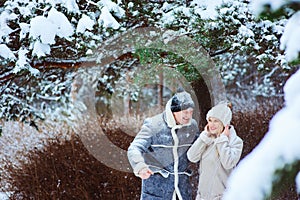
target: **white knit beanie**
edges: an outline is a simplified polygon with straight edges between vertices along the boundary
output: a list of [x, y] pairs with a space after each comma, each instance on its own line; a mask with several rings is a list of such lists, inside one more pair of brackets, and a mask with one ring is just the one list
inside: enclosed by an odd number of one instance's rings
[[207, 122], [209, 118], [212, 117], [219, 119], [223, 124], [224, 126], [229, 125], [232, 118], [232, 112], [229, 106], [228, 107], [228, 103], [220, 103], [218, 104], [209, 110], [206, 116]]

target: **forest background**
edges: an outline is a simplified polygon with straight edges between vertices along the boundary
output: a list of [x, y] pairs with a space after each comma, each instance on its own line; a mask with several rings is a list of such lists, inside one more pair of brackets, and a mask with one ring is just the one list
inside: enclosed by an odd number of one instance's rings
[[[251, 152], [268, 131], [269, 122], [273, 115], [284, 106], [284, 96], [283, 87], [289, 77], [297, 71], [299, 64], [297, 48], [288, 52], [288, 32], [286, 28], [289, 20], [298, 13], [299, 3], [292, 1], [278, 5], [267, 1], [263, 4], [246, 1], [136, 1], [40, 0], [30, 1], [8, 0], [0, 3], [0, 47], [1, 67], [0, 71], [1, 161], [1, 181], [3, 193], [13, 199], [139, 199], [140, 180], [131, 173], [124, 155], [129, 144], [140, 127], [144, 118], [162, 111], [166, 102], [180, 85], [193, 94], [199, 106], [197, 117], [200, 128], [204, 126], [206, 111], [219, 99], [212, 96], [214, 86], [210, 87], [192, 61], [174, 51], [143, 45], [133, 46], [129, 52], [124, 50], [128, 48], [118, 41], [137, 30], [145, 30], [149, 27], [159, 30], [167, 31], [162, 34], [168, 41], [176, 37], [183, 37], [213, 63], [210, 67], [216, 72], [215, 77], [220, 78], [225, 98], [232, 102], [234, 115], [233, 124], [245, 143], [243, 158]], [[297, 199], [296, 187], [294, 183], [295, 175], [299, 170], [299, 165], [296, 161], [290, 169], [279, 170], [279, 174], [286, 178], [274, 180], [273, 192], [265, 194], [266, 198], [277, 199]], [[105, 49], [114, 58], [104, 64], [101, 60]], [[137, 32], [144, 37], [151, 37], [151, 32]], [[196, 189], [196, 174], [192, 181]]]

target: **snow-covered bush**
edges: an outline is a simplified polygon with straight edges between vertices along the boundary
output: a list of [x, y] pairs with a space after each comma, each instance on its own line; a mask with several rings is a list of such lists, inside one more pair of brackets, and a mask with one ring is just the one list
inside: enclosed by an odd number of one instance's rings
[[300, 147], [298, 143], [299, 139], [299, 118], [300, 106], [299, 108], [300, 90], [300, 71], [298, 70], [287, 82], [284, 87], [285, 97], [285, 105], [271, 120], [268, 132], [261, 142], [247, 157], [242, 160], [236, 170], [233, 174], [229, 181], [229, 189], [224, 198], [229, 200], [234, 199], [257, 199], [257, 200], [266, 198], [273, 195], [275, 186], [280, 187], [283, 180], [287, 175], [290, 179], [290, 182], [295, 183], [296, 176], [300, 169]]
[[44, 119], [48, 116], [52, 115], [57, 110], [67, 109], [67, 105], [69, 101], [70, 88], [74, 74], [74, 69], [67, 70], [60, 68], [49, 68], [40, 69], [40, 73], [34, 76], [27, 71], [23, 71], [20, 75], [12, 75], [5, 69], [1, 69], [3, 78], [0, 82], [4, 84], [1, 87], [0, 110], [0, 118], [6, 120], [15, 120], [28, 123], [34, 126], [35, 120], [38, 119]]
[[[282, 188], [284, 182], [297, 185], [293, 187], [294, 192], [298, 194], [295, 198], [299, 199], [299, 188], [300, 154], [300, 147], [298, 143], [299, 139], [299, 115], [300, 109], [299, 105], [300, 95], [300, 72], [299, 70], [289, 78], [284, 86], [284, 107], [271, 119], [269, 127], [269, 131], [257, 147], [245, 158], [241, 161], [229, 180], [229, 186], [224, 198], [225, 200], [238, 199], [258, 199], [277, 198], [278, 190]], [[299, 23], [299, 10], [290, 18], [288, 23], [281, 38], [281, 48], [286, 50], [287, 57], [290, 62], [299, 58], [299, 36], [298, 38], [299, 31], [298, 26], [293, 25]], [[272, 14], [279, 11], [279, 16], [282, 16], [282, 10], [289, 8], [290, 9], [297, 8], [298, 4], [293, 1], [288, 1], [276, 2], [267, 0], [265, 1], [253, 1], [252, 4], [256, 9], [258, 14], [265, 13], [268, 7], [267, 14], [270, 9]]]

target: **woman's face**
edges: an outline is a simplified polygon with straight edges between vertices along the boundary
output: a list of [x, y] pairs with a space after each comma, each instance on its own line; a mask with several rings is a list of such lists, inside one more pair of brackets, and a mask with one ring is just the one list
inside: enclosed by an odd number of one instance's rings
[[189, 123], [192, 118], [193, 113], [193, 109], [192, 108], [188, 108], [188, 109], [177, 112], [173, 112], [173, 114], [177, 124], [181, 124], [184, 125]]
[[219, 119], [212, 117], [211, 116], [208, 120], [208, 130], [209, 130], [211, 134], [216, 135], [217, 135], [221, 134], [224, 128], [223, 124]]

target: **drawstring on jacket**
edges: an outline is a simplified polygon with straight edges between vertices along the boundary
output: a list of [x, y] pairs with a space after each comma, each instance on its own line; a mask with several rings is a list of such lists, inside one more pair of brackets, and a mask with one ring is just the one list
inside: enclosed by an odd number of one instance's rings
[[[175, 191], [179, 199], [180, 200], [182, 200], [182, 197], [178, 186], [179, 180], [178, 168], [179, 160], [178, 152], [179, 140], [178, 138], [175, 130], [178, 129], [182, 128], [182, 125], [175, 125], [171, 130], [172, 135], [174, 142], [173, 150], [174, 162], [174, 183]], [[174, 194], [173, 196], [173, 200], [177, 200], [176, 199], [176, 194], [174, 199]]]
[[170, 108], [171, 108], [171, 100], [169, 100], [166, 105], [166, 113], [167, 123], [170, 128], [171, 128], [171, 132], [174, 143], [172, 151], [173, 152], [174, 162], [174, 185], [175, 191], [174, 191], [172, 200], [176, 200], [176, 194], [179, 199], [179, 200], [183, 200], [182, 196], [180, 192], [178, 184], [179, 182], [179, 171], [178, 173], [179, 158], [178, 154], [179, 140], [176, 133], [176, 129], [180, 129], [185, 126], [189, 126], [191, 123], [191, 122], [187, 124], [181, 125], [177, 125], [172, 112]]

